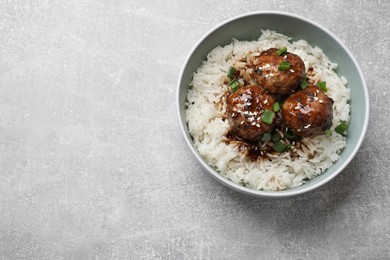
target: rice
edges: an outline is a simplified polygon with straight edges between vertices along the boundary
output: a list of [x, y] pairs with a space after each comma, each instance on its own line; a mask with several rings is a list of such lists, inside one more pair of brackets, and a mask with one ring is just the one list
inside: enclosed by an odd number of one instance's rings
[[[233, 39], [231, 44], [213, 49], [194, 74], [187, 97], [186, 120], [195, 147], [203, 158], [224, 177], [238, 184], [257, 190], [264, 190], [277, 191], [297, 187], [309, 180], [323, 173], [339, 159], [339, 155], [346, 145], [346, 137], [334, 132], [334, 128], [342, 121], [349, 122], [350, 114], [350, 90], [346, 87], [347, 83], [346, 78], [336, 75], [337, 64], [330, 61], [320, 48], [311, 46], [304, 39], [292, 42], [288, 36], [269, 30], [264, 30], [257, 41], [241, 41]], [[233, 65], [240, 65], [239, 60], [245, 55], [259, 55], [264, 49], [287, 47], [288, 52], [298, 55], [304, 62], [306, 68], [313, 67], [315, 72], [307, 75], [308, 79], [315, 82], [320, 81], [326, 81], [328, 90], [326, 94], [334, 100], [333, 108], [332, 135], [321, 135], [302, 138], [299, 147], [295, 147], [292, 152], [285, 152], [278, 154], [268, 154], [263, 158], [253, 161], [243, 153], [239, 151], [239, 146], [234, 142], [228, 142], [226, 135], [230, 131], [230, 126], [226, 117], [226, 94], [229, 88], [226, 84], [228, 68]]]

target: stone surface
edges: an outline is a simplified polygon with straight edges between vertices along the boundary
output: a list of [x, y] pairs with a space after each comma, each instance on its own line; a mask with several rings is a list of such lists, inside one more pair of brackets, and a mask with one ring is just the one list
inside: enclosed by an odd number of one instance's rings
[[[276, 1], [140, 1], [84, 1], [16, 1], [0, 1], [0, 259], [305, 259], [390, 259], [390, 187], [389, 171], [390, 145], [389, 69], [390, 3], [386, 1]], [[187, 55], [197, 40], [212, 27], [230, 17], [255, 10], [280, 10], [302, 15], [327, 27], [345, 43], [359, 62], [368, 83], [371, 105], [370, 125], [364, 143], [353, 161], [338, 177], [318, 190], [296, 197], [285, 199], [257, 199], [241, 195], [222, 186], [211, 178], [192, 155], [181, 135], [175, 109], [176, 80]]]

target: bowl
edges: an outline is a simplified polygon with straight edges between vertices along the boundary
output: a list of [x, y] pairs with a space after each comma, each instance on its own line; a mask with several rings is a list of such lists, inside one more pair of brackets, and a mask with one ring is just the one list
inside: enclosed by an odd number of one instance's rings
[[[222, 23], [213, 28], [198, 41], [190, 52], [182, 68], [178, 82], [177, 91], [177, 110], [180, 126], [186, 142], [197, 159], [204, 167], [210, 175], [224, 185], [232, 189], [245, 194], [260, 197], [286, 197], [301, 194], [315, 189], [325, 184], [338, 175], [351, 161], [356, 154], [365, 136], [369, 117], [369, 101], [367, 87], [361, 70], [353, 55], [335, 35], [321, 25], [306, 18], [293, 14], [274, 11], [259, 11], [237, 16]], [[269, 29], [286, 35], [295, 40], [304, 39], [311, 45], [320, 47], [331, 61], [339, 64], [337, 74], [346, 77], [351, 93], [351, 114], [347, 138], [347, 145], [341, 153], [339, 159], [328, 169], [322, 174], [316, 177], [299, 187], [280, 191], [266, 191], [250, 189], [235, 183], [223, 177], [203, 159], [193, 145], [185, 118], [185, 106], [187, 93], [193, 74], [210, 51], [219, 45], [223, 46], [231, 43], [233, 38], [240, 40], [257, 40], [261, 33], [261, 29]]]

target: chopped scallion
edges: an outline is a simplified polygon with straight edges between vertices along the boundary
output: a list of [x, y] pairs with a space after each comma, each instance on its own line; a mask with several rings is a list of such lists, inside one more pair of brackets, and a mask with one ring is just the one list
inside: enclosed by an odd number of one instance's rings
[[279, 64], [278, 69], [279, 70], [284, 71], [290, 68], [291, 64], [287, 61], [283, 61]]
[[235, 76], [236, 71], [237, 71], [235, 67], [231, 66], [230, 66], [228, 70], [227, 76], [231, 79], [233, 79]]
[[332, 131], [329, 129], [327, 129], [323, 132], [328, 136], [332, 136]]
[[308, 87], [308, 83], [306, 78], [305, 78], [300, 85], [300, 86], [302, 89], [306, 89]]
[[286, 52], [287, 50], [287, 48], [285, 47], [283, 47], [279, 49], [276, 53], [279, 57], [280, 56]]
[[279, 141], [280, 141], [281, 137], [276, 133], [272, 135], [272, 142], [275, 143]]
[[238, 89], [239, 85], [238, 81], [235, 79], [234, 79], [227, 85], [230, 86], [233, 92], [234, 92]]
[[322, 82], [318, 82], [317, 85], [322, 91], [327, 92], [326, 82], [324, 81], [320, 81]]
[[295, 137], [293, 133], [289, 131], [286, 131], [283, 133], [284, 135], [287, 139], [291, 139], [295, 138]]
[[345, 121], [341, 121], [339, 125], [336, 128], [335, 126], [335, 131], [340, 134], [342, 134], [347, 130], [348, 126], [348, 125]]
[[279, 102], [275, 102], [273, 106], [273, 110], [274, 112], [278, 112], [280, 109], [280, 107]]
[[270, 125], [271, 125], [275, 116], [275, 113], [274, 112], [267, 109], [265, 109], [262, 116], [262, 121]]
[[266, 142], [266, 141], [270, 141], [271, 139], [271, 134], [269, 133], [264, 133], [261, 139], [261, 141]]
[[286, 145], [279, 141], [275, 143], [274, 143], [272, 147], [276, 152], [282, 152], [286, 149]]

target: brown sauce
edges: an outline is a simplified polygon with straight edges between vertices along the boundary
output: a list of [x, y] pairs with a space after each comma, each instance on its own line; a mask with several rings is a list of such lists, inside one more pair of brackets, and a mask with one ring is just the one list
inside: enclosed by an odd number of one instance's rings
[[[271, 141], [263, 142], [261, 140], [255, 141], [249, 141], [245, 140], [240, 137], [235, 133], [233, 131], [229, 131], [226, 136], [228, 140], [226, 142], [230, 144], [233, 144], [237, 146], [239, 152], [245, 155], [252, 161], [256, 161], [264, 159], [271, 160], [268, 154], [274, 155], [278, 155], [284, 153], [290, 153], [290, 155], [293, 155], [295, 149], [301, 147], [300, 138], [296, 137], [292, 140], [285, 137], [281, 138], [284, 143], [288, 143], [292, 145], [291, 149], [281, 152], [276, 152], [273, 148], [273, 143], [271, 139]], [[272, 135], [277, 134], [273, 130]]]

